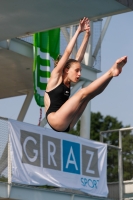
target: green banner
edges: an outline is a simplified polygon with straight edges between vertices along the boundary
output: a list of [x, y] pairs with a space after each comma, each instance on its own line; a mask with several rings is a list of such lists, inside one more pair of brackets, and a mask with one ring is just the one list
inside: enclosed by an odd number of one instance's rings
[[40, 107], [44, 107], [44, 93], [46, 89], [47, 83], [50, 77], [50, 57], [51, 57], [55, 60], [58, 56], [60, 52], [60, 30], [59, 28], [57, 29], [51, 30], [44, 32], [37, 33], [33, 35], [34, 40], [33, 44], [34, 50], [34, 59], [33, 70], [34, 88], [34, 95], [36, 102]]

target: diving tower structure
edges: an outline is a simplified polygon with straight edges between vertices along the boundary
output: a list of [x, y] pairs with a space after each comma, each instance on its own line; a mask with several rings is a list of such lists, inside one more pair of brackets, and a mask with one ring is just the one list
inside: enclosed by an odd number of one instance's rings
[[[89, 84], [96, 79], [97, 75], [101, 70], [94, 67], [95, 58], [97, 57], [103, 39], [110, 22], [111, 16], [122, 13], [130, 12], [131, 8], [119, 1], [111, 0], [98, 0], [66, 1], [58, 0], [54, 1], [50, 0], [29, 0], [25, 2], [14, 0], [10, 1], [2, 0], [0, 8], [0, 23], [1, 27], [0, 36], [0, 57], [1, 63], [0, 70], [0, 99], [2, 99], [24, 95], [27, 95], [17, 118], [18, 121], [23, 121], [32, 100], [34, 94], [33, 89], [32, 67], [33, 63], [33, 44], [22, 39], [28, 37], [37, 32], [44, 31], [59, 27], [65, 39], [68, 43], [74, 32], [75, 26], [84, 15], [89, 18], [91, 22], [91, 26], [93, 27], [93, 23], [100, 21], [103, 17], [107, 17], [106, 21], [95, 46], [94, 50], [92, 50], [93, 32], [91, 35], [88, 46], [82, 66], [82, 76], [80, 82], [73, 86], [72, 91], [72, 95], [80, 88]], [[26, 191], [28, 196], [33, 194], [32, 199], [38, 199], [37, 195], [41, 195], [39, 200], [43, 199], [44, 191], [46, 194], [46, 198], [53, 199], [69, 199], [73, 200], [82, 199], [94, 199], [93, 197], [89, 197], [82, 194], [75, 194], [74, 192], [66, 193], [63, 191], [54, 190], [50, 192], [48, 190], [42, 191], [36, 188], [36, 192], [32, 187], [28, 186], [12, 185], [9, 178], [9, 183], [0, 183], [0, 198], [5, 199], [23, 199], [21, 195]], [[88, 139], [90, 138], [90, 113], [91, 103], [89, 103], [81, 118], [81, 137]], [[41, 127], [46, 125], [46, 119], [44, 118], [41, 123]], [[77, 51], [76, 47], [73, 52], [73, 56]], [[69, 33], [66, 27], [69, 27], [70, 31]], [[8, 146], [6, 150], [7, 152]]]

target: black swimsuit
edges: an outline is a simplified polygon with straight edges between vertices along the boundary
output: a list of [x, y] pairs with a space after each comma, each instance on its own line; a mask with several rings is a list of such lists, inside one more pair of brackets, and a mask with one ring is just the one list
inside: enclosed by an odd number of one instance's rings
[[[51, 112], [55, 112], [69, 99], [70, 93], [70, 88], [68, 88], [62, 81], [62, 83], [52, 90], [48, 92], [44, 91], [49, 95], [50, 101], [51, 102], [49, 107], [46, 113], [46, 118], [48, 123], [51, 127], [54, 130], [60, 132], [60, 131], [54, 129], [49, 123], [47, 117]], [[68, 132], [70, 128], [70, 126], [64, 131], [62, 132]]]

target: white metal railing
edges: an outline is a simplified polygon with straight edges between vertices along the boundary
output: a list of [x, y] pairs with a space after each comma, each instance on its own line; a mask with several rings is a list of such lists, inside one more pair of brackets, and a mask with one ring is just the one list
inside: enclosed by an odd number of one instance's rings
[[[129, 192], [130, 191], [125, 189], [126, 187], [126, 182], [123, 182], [123, 166], [122, 149], [122, 133], [126, 131], [130, 131], [133, 130], [133, 127], [128, 127], [130, 128], [124, 128], [112, 130], [102, 131], [100, 133], [100, 141], [103, 142], [104, 142], [103, 139], [103, 134], [107, 134], [115, 132], [118, 132], [119, 136], [119, 145], [118, 147], [113, 145], [109, 145], [108, 143], [108, 147], [110, 147], [118, 150], [118, 166], [119, 182], [117, 183], [117, 187], [113, 185], [114, 189], [112, 192], [113, 193], [117, 193], [119, 194], [115, 196], [117, 196], [119, 200], [122, 200], [124, 198], [125, 194], [128, 194]], [[129, 186], [128, 188], [131, 188], [130, 193], [133, 194], [133, 187]], [[133, 183], [133, 181], [129, 181], [128, 180], [128, 184], [130, 182], [130, 185], [132, 185]], [[109, 196], [111, 197], [111, 186], [110, 188], [110, 192]], [[107, 184], [110, 185], [112, 184]]]

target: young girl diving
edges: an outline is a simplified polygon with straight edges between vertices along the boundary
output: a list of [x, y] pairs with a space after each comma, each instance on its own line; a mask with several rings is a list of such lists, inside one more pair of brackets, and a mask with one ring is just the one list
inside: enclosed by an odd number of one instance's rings
[[[124, 56], [118, 59], [110, 69], [103, 75], [99, 78], [94, 81], [88, 86], [79, 90], [73, 96], [69, 98], [70, 92], [71, 82], [76, 83], [79, 81], [81, 74], [81, 62], [83, 59], [90, 35], [90, 26], [88, 18], [84, 17], [79, 23], [79, 25], [74, 35], [69, 43], [66, 48], [64, 53], [54, 69], [53, 70], [49, 79], [44, 97], [46, 114], [46, 118], [48, 123], [53, 130], [60, 132], [68, 132], [72, 128], [73, 128], [76, 123], [81, 116], [89, 101], [102, 92], [113, 78], [119, 75], [122, 71], [123, 66], [127, 63], [127, 56]], [[78, 37], [81, 32], [85, 32], [85, 34], [81, 45], [78, 51], [75, 59], [69, 59], [75, 44]]]

